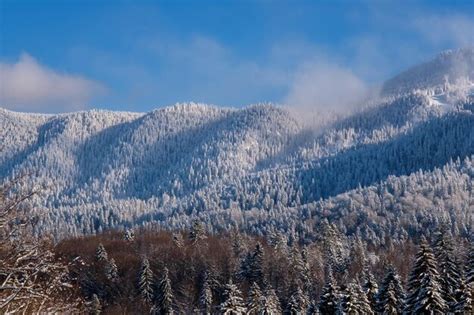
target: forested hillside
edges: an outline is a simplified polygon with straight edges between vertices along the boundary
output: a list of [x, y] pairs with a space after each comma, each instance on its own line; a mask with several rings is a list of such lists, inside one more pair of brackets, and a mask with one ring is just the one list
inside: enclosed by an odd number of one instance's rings
[[474, 261], [473, 245], [462, 238], [453, 238], [447, 230], [438, 230], [429, 241], [422, 239], [417, 246], [409, 239], [386, 246], [369, 246], [359, 237], [346, 237], [336, 226], [324, 221], [320, 224], [319, 238], [310, 244], [301, 245], [280, 234], [268, 239], [252, 237], [234, 231], [224, 234], [208, 235], [200, 221], [194, 221], [189, 231], [166, 232], [138, 231], [127, 230], [123, 233], [108, 233], [93, 237], [65, 240], [56, 247], [57, 254], [65, 260], [74, 262], [71, 266], [74, 283], [79, 289], [84, 308], [91, 313], [164, 314], [399, 314], [417, 314], [426, 312], [468, 314], [473, 311], [472, 297]]
[[474, 105], [473, 50], [460, 50], [441, 54], [431, 62], [413, 68], [386, 82], [380, 95], [356, 111], [322, 120], [319, 126], [302, 125], [282, 106], [259, 104], [237, 109], [191, 103], [172, 106], [145, 113], [112, 112], [95, 110], [55, 115], [29, 114], [0, 110], [0, 313], [22, 313], [189, 314], [473, 314], [474, 265], [473, 238], [474, 216]]
[[264, 237], [255, 236], [232, 229], [228, 232], [210, 234], [201, 221], [195, 219], [186, 230], [160, 231], [146, 228], [111, 231], [93, 236], [65, 239], [55, 245], [45, 238], [32, 237], [30, 229], [37, 224], [25, 201], [36, 193], [33, 189], [19, 195], [15, 187], [23, 178], [17, 180], [0, 186], [0, 313], [143, 314], [401, 314], [447, 313], [471, 314], [473, 310], [474, 268], [474, 244], [466, 237], [452, 235], [449, 225], [438, 224], [435, 233], [427, 237], [425, 231], [399, 240], [388, 238], [384, 244], [363, 241], [362, 234], [349, 235], [324, 218], [317, 223], [317, 237], [311, 240], [302, 241], [289, 234], [276, 231]]
[[381, 95], [365, 107], [312, 128], [298, 123], [285, 108], [269, 104], [259, 104], [240, 109], [223, 108], [199, 104], [180, 104], [143, 114], [94, 110], [60, 115], [36, 115], [0, 110], [1, 129], [0, 180], [5, 181], [24, 173], [29, 174], [23, 188], [36, 187], [42, 192], [30, 200], [37, 216], [36, 234], [53, 233], [58, 239], [65, 236], [95, 233], [106, 229], [142, 226], [185, 227], [195, 218], [202, 220], [210, 231], [224, 231], [234, 227], [261, 235], [283, 230], [303, 240], [314, 238], [315, 224], [325, 217], [349, 234], [359, 233], [371, 242], [383, 242], [386, 237], [401, 239], [422, 229], [430, 231], [436, 222], [450, 222], [453, 235], [467, 235], [472, 232], [473, 206], [472, 188], [474, 144], [474, 86], [472, 76], [472, 49], [441, 53], [434, 61], [415, 67], [387, 82]]

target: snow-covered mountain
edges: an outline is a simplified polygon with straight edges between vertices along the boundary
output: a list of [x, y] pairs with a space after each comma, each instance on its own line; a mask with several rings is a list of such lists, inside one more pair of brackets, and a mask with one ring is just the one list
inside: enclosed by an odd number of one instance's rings
[[6, 180], [23, 172], [31, 174], [23, 185], [42, 187], [42, 193], [33, 199], [38, 215], [37, 232], [54, 232], [56, 236], [98, 232], [105, 228], [155, 224], [166, 227], [183, 227], [196, 217], [205, 221], [211, 231], [239, 226], [255, 233], [271, 233], [277, 229], [313, 238], [315, 223], [324, 218], [332, 220], [349, 233], [360, 233], [375, 242], [388, 235], [400, 238], [434, 222], [449, 221], [456, 233], [470, 233], [473, 227], [474, 199], [472, 190], [474, 153], [474, 50], [465, 49], [441, 54], [432, 61], [413, 68], [386, 82], [381, 97], [374, 104], [347, 117], [335, 121], [317, 132], [302, 127], [285, 109], [268, 104], [260, 104], [241, 109], [230, 109], [198, 104], [179, 104], [144, 114], [94, 110], [60, 115], [23, 114], [0, 109], [0, 180]]
[[444, 51], [431, 61], [415, 66], [385, 82], [382, 89], [382, 94], [397, 94], [410, 92], [416, 89], [436, 89], [450, 84], [463, 85], [467, 83], [472, 87], [472, 82], [474, 82], [474, 48], [465, 48], [452, 51]]

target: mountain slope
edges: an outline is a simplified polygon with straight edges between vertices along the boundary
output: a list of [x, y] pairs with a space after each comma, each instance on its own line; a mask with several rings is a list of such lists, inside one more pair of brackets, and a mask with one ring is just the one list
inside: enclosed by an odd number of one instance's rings
[[456, 50], [443, 52], [434, 59], [430, 61], [413, 67], [389, 80], [383, 85], [382, 94], [386, 95], [391, 94], [401, 94], [410, 92], [416, 89], [429, 89], [438, 88], [450, 83], [453, 84], [466, 84], [471, 85], [474, 80], [474, 48], [465, 48]]
[[[350, 204], [360, 204], [361, 216], [367, 212], [359, 200], [393, 181], [406, 182], [405, 177], [423, 170], [423, 182], [416, 182], [423, 194], [445, 188], [444, 183], [432, 183], [432, 173], [442, 169], [445, 177], [455, 176], [454, 184], [472, 181], [471, 161], [474, 151], [474, 103], [471, 83], [472, 51], [459, 51], [440, 55], [432, 62], [414, 68], [387, 82], [384, 89], [385, 94], [371, 106], [330, 124], [317, 132], [302, 128], [284, 109], [267, 104], [256, 105], [241, 109], [227, 109], [198, 104], [179, 104], [144, 114], [101, 111], [93, 111], [56, 115], [20, 114], [0, 109], [0, 139], [3, 146], [0, 152], [0, 180], [4, 180], [26, 171], [32, 174], [25, 185], [42, 187], [42, 194], [31, 200], [39, 215], [36, 229], [38, 233], [52, 232], [58, 237], [68, 234], [94, 233], [112, 227], [156, 224], [165, 227], [182, 227], [195, 217], [204, 219], [212, 230], [227, 229], [234, 225], [259, 233], [268, 233], [274, 230], [297, 231], [303, 238], [314, 234], [314, 221], [326, 217], [343, 222], [355, 215], [343, 196], [355, 189], [364, 193], [349, 193]], [[356, 223], [346, 224], [350, 234], [364, 229], [365, 236], [390, 234], [399, 237], [414, 231], [412, 227], [397, 228], [397, 218], [391, 214], [403, 207], [407, 216], [419, 213], [416, 202], [411, 210], [405, 207], [404, 195], [392, 195], [392, 207], [384, 207], [387, 215], [380, 215], [380, 209], [370, 209], [383, 218], [384, 230], [369, 231], [363, 226], [368, 222], [359, 217]], [[468, 223], [463, 232], [472, 229], [472, 185], [464, 184], [451, 197], [466, 200], [464, 207], [457, 203], [437, 205], [429, 220], [440, 220], [449, 213], [453, 221], [463, 220]], [[450, 75], [456, 73], [457, 83], [440, 84], [439, 77], [443, 74]], [[467, 70], [459, 75], [458, 58], [468, 65]], [[466, 166], [452, 165], [452, 160], [465, 161]], [[326, 210], [340, 215], [321, 216]]]

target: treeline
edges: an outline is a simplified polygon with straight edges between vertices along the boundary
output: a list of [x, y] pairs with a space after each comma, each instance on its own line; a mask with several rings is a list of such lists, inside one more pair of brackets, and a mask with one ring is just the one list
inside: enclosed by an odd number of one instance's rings
[[473, 313], [474, 267], [474, 245], [465, 238], [452, 238], [449, 232], [440, 231], [430, 241], [423, 237], [415, 242], [410, 239], [380, 247], [369, 246], [358, 237], [343, 239], [335, 226], [326, 221], [320, 225], [321, 237], [313, 243], [302, 245], [295, 240], [278, 233], [264, 239], [234, 232], [209, 236], [200, 222], [196, 221], [190, 230], [173, 233], [164, 231], [109, 232], [99, 235], [65, 240], [56, 246], [56, 256], [75, 263], [70, 270], [84, 302], [84, 306], [90, 313], [127, 314], [265, 314], [403, 314], [447, 313], [468, 314]]

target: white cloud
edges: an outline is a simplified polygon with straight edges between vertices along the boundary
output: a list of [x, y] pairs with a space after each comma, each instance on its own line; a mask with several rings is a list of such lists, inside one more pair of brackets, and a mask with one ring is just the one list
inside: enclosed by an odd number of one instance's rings
[[[274, 43], [264, 59], [258, 61], [252, 61], [239, 58], [229, 49], [211, 38], [196, 36], [185, 42], [153, 42], [152, 50], [166, 60], [168, 65], [172, 65], [163, 77], [175, 86], [178, 81], [182, 87], [189, 82], [187, 94], [192, 95], [191, 100], [207, 101], [209, 99], [224, 100], [218, 104], [243, 105], [250, 103], [242, 100], [269, 101], [266, 95], [270, 95], [271, 100], [284, 103], [296, 117], [306, 122], [307, 118], [312, 119], [317, 114], [332, 112], [340, 112], [355, 108], [367, 97], [368, 89], [366, 83], [350, 70], [341, 66], [337, 56], [329, 57], [327, 52], [322, 48], [304, 41], [294, 41]], [[158, 87], [167, 83], [163, 81]]]
[[94, 96], [103, 93], [106, 89], [99, 83], [79, 76], [59, 73], [39, 64], [34, 58], [25, 53], [23, 53], [17, 62], [12, 64], [6, 63], [0, 63], [0, 106], [15, 110], [26, 111], [57, 112], [75, 110], [86, 107], [88, 101]]
[[285, 102], [298, 117], [312, 119], [314, 115], [330, 112], [341, 113], [353, 109], [359, 105], [368, 97], [369, 89], [364, 81], [359, 78], [351, 71], [333, 63], [332, 62], [307, 62], [301, 65], [295, 75], [288, 92]]

